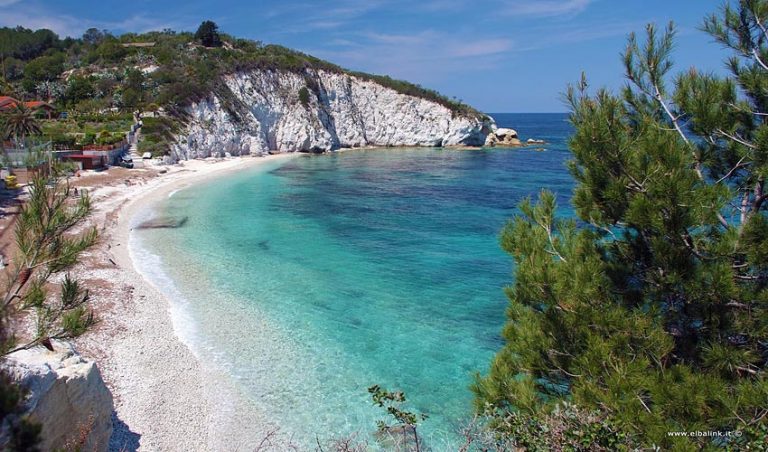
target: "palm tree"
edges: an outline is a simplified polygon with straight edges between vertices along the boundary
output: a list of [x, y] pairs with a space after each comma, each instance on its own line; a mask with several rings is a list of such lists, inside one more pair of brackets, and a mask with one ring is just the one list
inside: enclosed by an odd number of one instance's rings
[[13, 107], [5, 116], [5, 137], [13, 139], [18, 147], [24, 147], [25, 138], [31, 135], [40, 135], [42, 131], [40, 126], [32, 111], [24, 105], [20, 103]]
[[[6, 139], [12, 139], [15, 143], [17, 148], [24, 148], [26, 137], [32, 135], [40, 135], [42, 131], [40, 126], [32, 111], [23, 104], [19, 103], [3, 115], [2, 122], [3, 128], [0, 142]], [[12, 163], [4, 144], [0, 143], [0, 146], [6, 165], [10, 174], [13, 174]]]

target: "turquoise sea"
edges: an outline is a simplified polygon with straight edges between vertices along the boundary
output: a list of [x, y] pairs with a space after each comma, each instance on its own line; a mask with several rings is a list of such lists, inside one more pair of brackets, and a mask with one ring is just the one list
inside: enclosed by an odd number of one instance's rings
[[435, 149], [358, 150], [317, 156], [302, 156], [227, 175], [177, 192], [153, 209], [152, 215], [188, 219], [180, 228], [134, 230], [132, 245], [144, 272], [173, 299], [175, 327], [196, 354], [222, 371], [239, 396], [261, 409], [300, 445], [355, 432], [363, 438], [375, 429], [375, 421], [384, 418], [382, 409], [372, 406], [367, 388], [375, 384], [407, 393], [410, 409], [430, 415], [420, 428], [434, 450], [450, 449], [457, 429], [471, 412], [472, 395], [468, 388], [475, 372], [484, 372], [499, 346], [506, 302], [503, 287], [512, 281], [512, 261], [499, 247], [498, 234], [521, 200], [545, 188], [555, 191], [565, 215], [574, 184], [564, 164], [570, 158], [565, 144], [571, 128], [563, 114], [493, 114], [499, 126], [516, 128], [523, 138], [546, 139], [545, 152], [528, 148], [467, 151]]

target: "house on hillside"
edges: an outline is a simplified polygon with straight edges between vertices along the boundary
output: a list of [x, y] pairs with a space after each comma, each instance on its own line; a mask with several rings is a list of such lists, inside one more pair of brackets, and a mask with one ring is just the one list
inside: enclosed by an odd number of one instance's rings
[[7, 96], [0, 96], [0, 110], [4, 110], [8, 108], [12, 108], [16, 106], [19, 102], [17, 100], [11, 97]]
[[56, 108], [47, 102], [41, 101], [34, 101], [22, 102], [10, 96], [0, 96], [0, 111], [5, 111], [14, 108], [18, 105], [22, 104], [37, 114], [38, 112], [44, 114], [48, 119], [52, 118]]
[[48, 119], [52, 119], [55, 111], [55, 107], [47, 102], [41, 101], [31, 101], [29, 102], [25, 102], [25, 106], [35, 112], [43, 112]]

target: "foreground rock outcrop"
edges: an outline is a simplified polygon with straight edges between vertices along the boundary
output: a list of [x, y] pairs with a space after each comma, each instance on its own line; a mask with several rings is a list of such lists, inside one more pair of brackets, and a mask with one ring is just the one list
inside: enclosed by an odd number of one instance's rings
[[235, 155], [256, 154], [272, 151], [324, 151], [346, 148], [372, 146], [483, 146], [487, 136], [495, 127], [493, 120], [485, 115], [453, 111], [441, 104], [422, 98], [403, 94], [375, 82], [347, 74], [312, 70], [302, 73], [274, 70], [253, 70], [226, 76], [224, 94], [211, 94], [208, 98], [189, 107], [187, 125], [178, 135], [174, 155], [180, 159], [206, 157], [216, 152]]
[[12, 378], [20, 383], [28, 392], [25, 404], [25, 413], [34, 422], [43, 425], [41, 450], [60, 450], [67, 444], [78, 444], [83, 439], [81, 450], [94, 451], [103, 451], [107, 449], [112, 431], [111, 415], [114, 410], [112, 396], [105, 384], [95, 363], [82, 357], [68, 344], [61, 342], [54, 342], [55, 351], [51, 352], [41, 347], [20, 351], [10, 355], [4, 364]]

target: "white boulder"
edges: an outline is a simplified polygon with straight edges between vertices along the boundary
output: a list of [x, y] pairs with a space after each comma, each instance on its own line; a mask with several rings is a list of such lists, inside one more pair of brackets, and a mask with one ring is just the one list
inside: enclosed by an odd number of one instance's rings
[[485, 146], [490, 147], [512, 147], [521, 146], [522, 144], [519, 138], [516, 130], [508, 128], [498, 128], [486, 137]]
[[495, 136], [500, 139], [518, 138], [518, 134], [516, 130], [509, 128], [499, 128], [494, 131]]
[[67, 442], [76, 441], [83, 435], [85, 441], [81, 449], [91, 451], [106, 451], [113, 428], [111, 416], [114, 409], [112, 396], [105, 384], [95, 363], [82, 357], [66, 342], [53, 341], [54, 352], [41, 347], [15, 352], [8, 357], [3, 365], [8, 371], [12, 378], [28, 391], [24, 405], [25, 413], [32, 421], [42, 425], [42, 450], [62, 450]]

